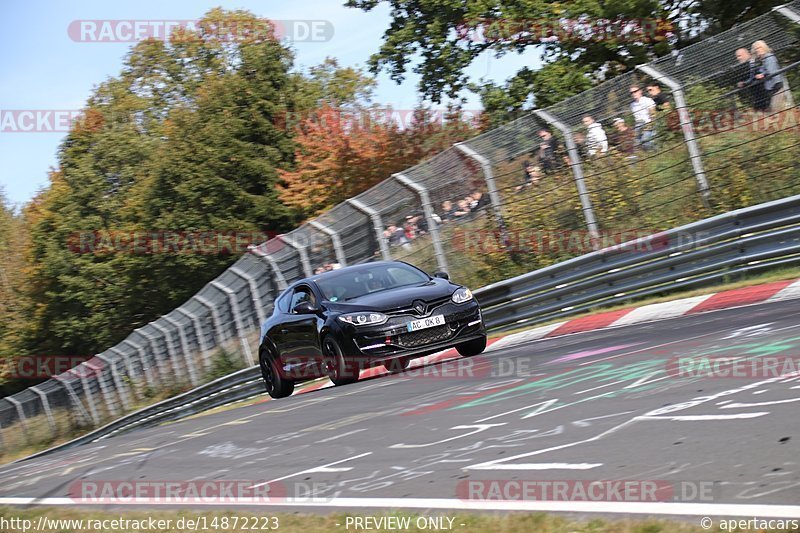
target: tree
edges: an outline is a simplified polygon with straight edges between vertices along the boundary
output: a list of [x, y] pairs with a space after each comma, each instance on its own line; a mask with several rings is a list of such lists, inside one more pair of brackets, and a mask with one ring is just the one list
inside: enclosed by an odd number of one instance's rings
[[[542, 0], [385, 0], [391, 7], [392, 21], [385, 33], [382, 46], [368, 61], [373, 74], [386, 69], [394, 81], [402, 82], [409, 68], [421, 76], [419, 88], [425, 98], [439, 103], [443, 97], [455, 97], [470, 84], [465, 70], [482, 52], [493, 53], [496, 57], [537, 49], [546, 65], [538, 74], [524, 67], [504, 87], [488, 84], [477, 86], [487, 108], [493, 107], [506, 112], [519, 109], [532, 94], [537, 106], [541, 106], [577, 92], [588, 84], [615, 75], [709, 34], [730, 28], [734, 24], [762, 14], [781, 2], [774, 0], [722, 2], [718, 0], [694, 2], [682, 0], [629, 0], [625, 2], [597, 2], [582, 0], [567, 3]], [[382, 0], [348, 0], [346, 6], [369, 11], [375, 8]], [[632, 33], [620, 35], [619, 28], [612, 24], [618, 21], [634, 22]], [[566, 69], [570, 74], [559, 77]]]

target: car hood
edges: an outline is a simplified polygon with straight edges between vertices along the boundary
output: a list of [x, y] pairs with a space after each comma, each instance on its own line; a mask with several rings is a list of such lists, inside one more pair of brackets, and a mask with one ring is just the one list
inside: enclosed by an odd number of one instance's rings
[[326, 302], [325, 304], [330, 310], [340, 312], [347, 312], [363, 310], [380, 311], [402, 307], [410, 307], [413, 301], [418, 299], [428, 301], [449, 297], [459, 287], [444, 279], [434, 278], [431, 282], [372, 293], [343, 302]]

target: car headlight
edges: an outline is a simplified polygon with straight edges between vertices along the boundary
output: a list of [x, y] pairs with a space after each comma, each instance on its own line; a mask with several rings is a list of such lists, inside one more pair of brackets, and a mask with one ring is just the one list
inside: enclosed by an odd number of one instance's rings
[[377, 325], [385, 322], [389, 319], [385, 314], [372, 312], [359, 312], [355, 313], [351, 313], [340, 315], [338, 319], [346, 323], [357, 326], [372, 325]]
[[473, 295], [469, 289], [465, 287], [461, 287], [454, 292], [452, 296], [452, 301], [458, 304], [467, 302], [473, 299]]

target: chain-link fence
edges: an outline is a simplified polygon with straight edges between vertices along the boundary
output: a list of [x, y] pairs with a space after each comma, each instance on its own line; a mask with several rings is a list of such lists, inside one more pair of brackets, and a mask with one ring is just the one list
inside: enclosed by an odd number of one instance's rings
[[34, 439], [37, 432], [65, 432], [77, 426], [94, 426], [139, 406], [155, 391], [202, 383], [211, 369], [213, 353], [224, 347], [238, 352], [246, 365], [257, 364], [257, 333], [277, 294], [295, 280], [326, 269], [378, 259], [402, 259], [429, 271], [445, 270], [460, 283], [479, 286], [548, 265], [614, 243], [649, 234], [740, 207], [800, 193], [800, 130], [797, 103], [800, 98], [800, 0], [794, 1], [770, 13], [601, 84], [592, 89], [459, 144], [341, 204], [295, 230], [254, 248], [178, 309], [131, 333], [126, 340], [67, 372], [0, 401], [0, 437]]

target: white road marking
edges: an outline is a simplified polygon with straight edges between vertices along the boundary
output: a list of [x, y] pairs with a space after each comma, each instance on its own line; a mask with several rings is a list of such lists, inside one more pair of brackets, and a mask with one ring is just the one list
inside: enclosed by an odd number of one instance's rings
[[332, 466], [373, 454], [373, 452], [366, 452], [361, 454], [323, 465], [291, 474], [265, 482], [248, 487], [251, 489], [279, 481], [281, 481], [296, 476], [309, 473], [326, 472], [330, 473], [333, 472], [340, 472], [352, 470], [352, 467], [345, 467], [331, 468]]
[[[535, 471], [544, 470], [586, 470], [595, 468], [603, 465], [603, 463], [526, 463], [524, 464], [518, 464], [504, 465], [497, 468], [497, 469], [508, 470], [531, 470]], [[485, 468], [487, 471], [493, 468]]]
[[778, 400], [762, 402], [746, 403], [731, 403], [727, 405], [720, 407], [723, 409], [745, 407], [756, 407], [773, 405], [780, 404], [790, 403], [800, 401], [800, 398], [792, 398], [790, 399]]
[[363, 431], [367, 431], [367, 428], [361, 428], [363, 429], [358, 429], [334, 436], [317, 441], [315, 442], [320, 443], [324, 443], [328, 442], [347, 436]]
[[433, 442], [422, 444], [406, 444], [400, 443], [389, 446], [389, 448], [395, 449], [402, 448], [402, 449], [409, 448], [422, 448], [444, 443], [479, 433], [495, 427], [506, 425], [504, 422], [499, 424], [485, 424], [463, 425], [455, 426], [450, 428], [451, 430], [462, 429], [470, 429], [474, 428], [475, 430], [467, 433]]
[[755, 418], [770, 414], [769, 412], [756, 412], [752, 413], [742, 413], [726, 415], [688, 415], [666, 416], [641, 416], [636, 418], [640, 420], [658, 420], [681, 421], [700, 421], [721, 420], [744, 419]]

